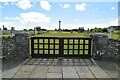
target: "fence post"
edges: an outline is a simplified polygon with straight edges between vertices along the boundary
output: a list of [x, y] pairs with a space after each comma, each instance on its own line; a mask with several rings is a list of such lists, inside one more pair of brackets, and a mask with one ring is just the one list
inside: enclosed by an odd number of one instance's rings
[[59, 38], [59, 54], [61, 58], [63, 55], [63, 51], [64, 43], [64, 39], [63, 38]]
[[32, 36], [31, 38], [31, 54], [32, 58], [34, 54], [34, 40]]
[[92, 44], [91, 46], [91, 40], [93, 39], [89, 39], [89, 48], [88, 53], [91, 58], [91, 48]]

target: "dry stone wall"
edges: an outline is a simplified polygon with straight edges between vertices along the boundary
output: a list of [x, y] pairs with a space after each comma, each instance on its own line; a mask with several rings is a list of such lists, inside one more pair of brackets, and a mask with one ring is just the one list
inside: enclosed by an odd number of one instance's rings
[[118, 59], [120, 54], [120, 39], [117, 40], [113, 39], [108, 39], [107, 44], [97, 44], [92, 46], [94, 46], [93, 49], [93, 57], [97, 59], [104, 59], [109, 58], [114, 59]]
[[0, 59], [2, 56], [2, 37], [0, 35]]
[[6, 37], [2, 37], [2, 57], [5, 58], [9, 59], [10, 58], [15, 58], [13, 59], [18, 58], [26, 58], [30, 56], [29, 47], [29, 39], [28, 34], [24, 33], [16, 33], [18, 34], [15, 34], [15, 36], [10, 37], [12, 36]]

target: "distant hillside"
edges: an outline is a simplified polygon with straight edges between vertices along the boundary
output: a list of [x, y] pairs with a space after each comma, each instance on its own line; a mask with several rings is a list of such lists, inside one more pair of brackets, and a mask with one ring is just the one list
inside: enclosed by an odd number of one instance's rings
[[110, 26], [114, 28], [114, 30], [120, 30], [120, 26]]

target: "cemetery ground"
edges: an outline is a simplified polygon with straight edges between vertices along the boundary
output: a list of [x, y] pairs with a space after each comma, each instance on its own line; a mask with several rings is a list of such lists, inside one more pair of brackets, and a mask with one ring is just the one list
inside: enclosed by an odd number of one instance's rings
[[[61, 32], [53, 31], [50, 31], [46, 32], [43, 34], [39, 34], [31, 36], [34, 37], [91, 37], [89, 36], [95, 33], [101, 33], [99, 32], [88, 32], [90, 33], [86, 32], [81, 33], [75, 32], [67, 32], [63, 31]], [[120, 39], [120, 31], [114, 31], [113, 38], [116, 39]], [[108, 33], [106, 33], [104, 34], [108, 34], [108, 39], [110, 36], [110, 34]]]
[[[14, 80], [18, 80], [16, 79], [23, 80], [31, 79], [44, 80], [69, 80], [67, 79], [74, 80], [79, 80], [79, 78], [85, 80], [118, 80], [118, 71], [119, 69], [117, 64], [119, 63], [115, 60], [95, 60], [91, 58], [87, 59], [77, 58], [31, 58], [31, 57], [27, 59], [15, 59], [17, 60], [12, 59], [5, 61], [3, 59], [3, 67], [2, 69], [3, 73], [0, 73], [0, 76], [2, 76], [3, 80], [5, 79], [10, 80], [8, 79]], [[68, 32], [61, 32], [52, 31], [42, 34], [34, 35], [31, 37], [87, 37], [90, 35], [86, 36], [84, 33], [80, 33], [72, 32], [74, 33]], [[114, 37], [118, 38], [118, 34]], [[11, 36], [9, 35], [1, 35], [4, 36]], [[64, 46], [64, 48], [67, 48], [67, 46]], [[75, 46], [75, 48], [78, 48], [78, 46]], [[83, 46], [80, 46], [80, 48], [83, 48]], [[83, 43], [83, 41], [79, 42], [82, 43]], [[37, 48], [37, 44], [35, 47]], [[45, 46], [46, 48], [49, 46]], [[66, 40], [65, 43], [67, 43]], [[71, 41], [70, 41], [71, 43], [73, 42]], [[50, 47], [53, 48], [53, 46]], [[72, 47], [73, 46], [69, 47], [72, 48]], [[84, 47], [87, 48], [87, 46]], [[47, 42], [46, 40], [45, 42]], [[57, 40], [56, 42], [58, 42]], [[56, 48], [58, 48], [57, 46]], [[5, 63], [7, 64], [4, 64]]]
[[[30, 36], [31, 37], [88, 37], [93, 34], [96, 32], [89, 32], [89, 35], [88, 32], [84, 33], [71, 32], [67, 32], [63, 31], [63, 32], [52, 31], [48, 31], [42, 34], [38, 34]], [[120, 39], [120, 31], [114, 31], [113, 38], [116, 39]], [[0, 36], [10, 36], [13, 34], [0, 34]], [[110, 34], [109, 33], [105, 33], [108, 34], [108, 39], [110, 36]], [[86, 34], [87, 34], [87, 35], [86, 36]]]

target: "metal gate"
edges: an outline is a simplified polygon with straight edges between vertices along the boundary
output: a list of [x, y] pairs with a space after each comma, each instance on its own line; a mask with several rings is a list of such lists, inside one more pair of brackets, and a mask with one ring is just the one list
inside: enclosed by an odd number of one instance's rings
[[83, 38], [79, 37], [31, 37], [31, 56], [34, 57], [91, 57], [91, 40], [93, 39], [84, 37]]

